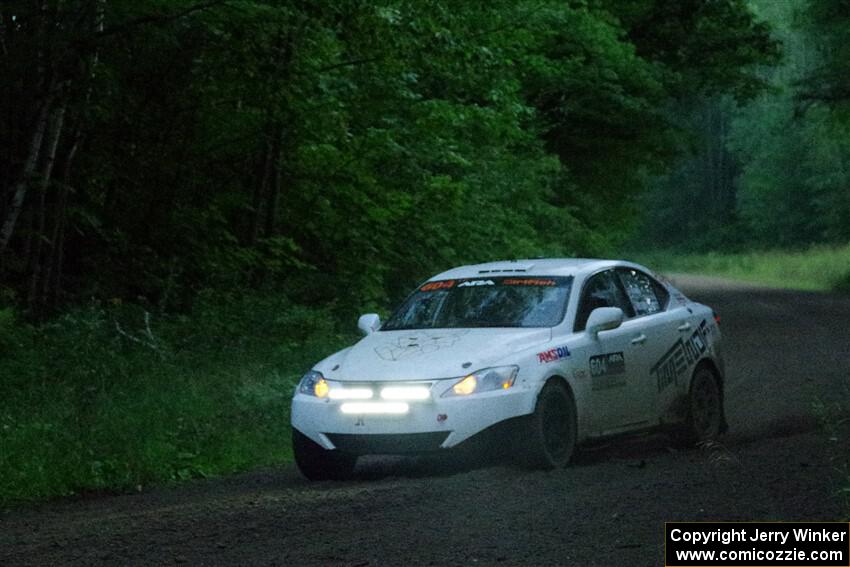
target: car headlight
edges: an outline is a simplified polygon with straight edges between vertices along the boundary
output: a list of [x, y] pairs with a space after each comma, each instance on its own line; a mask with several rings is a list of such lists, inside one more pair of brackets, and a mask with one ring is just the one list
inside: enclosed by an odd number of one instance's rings
[[330, 390], [330, 386], [321, 373], [316, 371], [311, 370], [304, 375], [301, 380], [298, 387], [298, 392], [304, 394], [314, 396], [320, 398], [324, 398], [328, 396]]
[[519, 369], [518, 366], [503, 366], [483, 369], [468, 375], [459, 380], [443, 393], [441, 397], [446, 397], [465, 396], [485, 392], [499, 390], [505, 390], [512, 387]]
[[332, 400], [360, 400], [371, 399], [373, 396], [373, 390], [367, 387], [349, 386], [342, 383], [325, 379], [320, 372], [312, 370], [303, 376], [299, 384], [298, 392], [323, 399], [328, 398]]

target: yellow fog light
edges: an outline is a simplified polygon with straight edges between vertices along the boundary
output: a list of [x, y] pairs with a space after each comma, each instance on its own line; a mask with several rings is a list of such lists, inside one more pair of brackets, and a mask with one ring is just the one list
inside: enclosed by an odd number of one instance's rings
[[328, 383], [324, 379], [320, 379], [314, 386], [314, 394], [319, 398], [325, 398], [329, 393], [330, 389]]
[[467, 395], [472, 394], [475, 390], [477, 386], [477, 380], [475, 375], [468, 375], [462, 380], [454, 385], [453, 388], [454, 393], [458, 395]]

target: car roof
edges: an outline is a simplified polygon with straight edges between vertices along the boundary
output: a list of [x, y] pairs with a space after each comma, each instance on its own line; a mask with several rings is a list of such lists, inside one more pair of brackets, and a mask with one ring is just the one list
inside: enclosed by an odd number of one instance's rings
[[542, 258], [540, 259], [523, 259], [500, 261], [457, 267], [433, 276], [429, 281], [462, 278], [468, 278], [492, 276], [573, 276], [583, 273], [587, 273], [614, 266], [633, 266], [638, 268], [645, 269], [633, 263], [617, 260], [573, 258]]

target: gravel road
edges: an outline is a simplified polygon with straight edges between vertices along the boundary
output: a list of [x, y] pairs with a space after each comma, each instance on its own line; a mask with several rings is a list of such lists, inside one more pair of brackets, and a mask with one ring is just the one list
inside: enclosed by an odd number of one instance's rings
[[715, 307], [722, 317], [727, 363], [727, 411], [730, 430], [717, 447], [675, 452], [663, 434], [645, 435], [583, 449], [570, 469], [550, 472], [530, 472], [497, 462], [474, 467], [446, 466], [427, 459], [372, 459], [360, 466], [358, 479], [347, 482], [307, 483], [291, 466], [133, 494], [58, 501], [0, 515], [0, 565], [118, 564], [123, 565], [469, 565], [663, 565], [663, 522], [692, 520], [847, 520], [848, 502], [840, 498], [840, 488], [849, 481], [850, 430], [841, 416], [850, 415], [850, 298], [833, 295], [773, 290], [711, 278], [673, 275], [672, 279], [694, 298]]

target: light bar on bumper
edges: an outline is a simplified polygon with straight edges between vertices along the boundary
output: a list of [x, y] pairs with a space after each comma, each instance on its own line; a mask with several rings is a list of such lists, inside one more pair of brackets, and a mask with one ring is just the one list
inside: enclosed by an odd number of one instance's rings
[[360, 400], [371, 399], [373, 396], [373, 392], [370, 388], [358, 387], [342, 387], [337, 384], [332, 384], [328, 397], [333, 400]]

